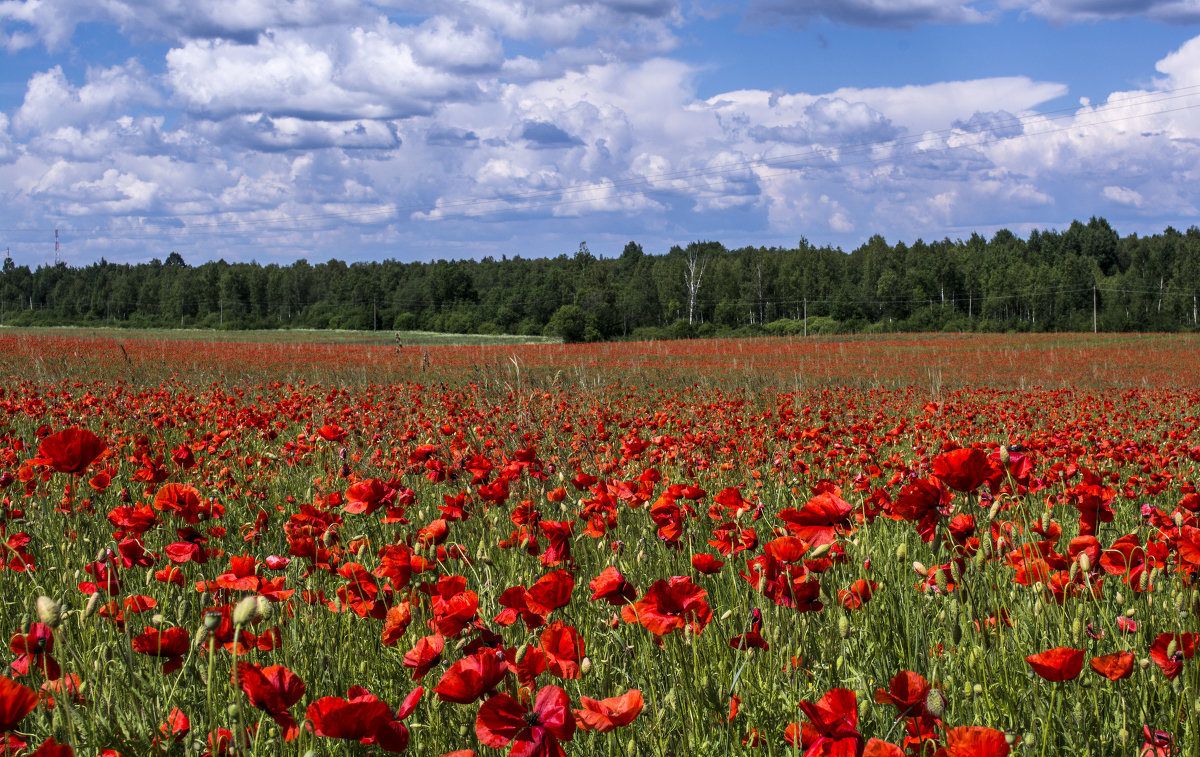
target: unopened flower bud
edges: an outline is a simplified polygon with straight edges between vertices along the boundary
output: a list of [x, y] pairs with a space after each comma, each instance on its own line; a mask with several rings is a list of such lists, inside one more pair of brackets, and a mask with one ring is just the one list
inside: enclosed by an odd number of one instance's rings
[[271, 601], [262, 595], [255, 595], [257, 616], [263, 620], [268, 621], [273, 617], [274, 611], [274, 607]]
[[81, 618], [85, 620], [95, 613], [101, 602], [101, 595], [98, 591], [92, 593], [89, 598], [82, 613]]
[[1078, 562], [1079, 566], [1085, 573], [1090, 571], [1091, 565], [1090, 558], [1086, 552], [1079, 553]]
[[221, 612], [211, 611], [204, 614], [203, 627], [209, 631], [215, 631], [220, 626], [223, 619]]
[[53, 628], [57, 628], [60, 624], [62, 619], [62, 607], [58, 602], [44, 595], [38, 597], [36, 601], [36, 611], [39, 621]]
[[941, 691], [935, 688], [931, 688], [927, 694], [925, 702], [925, 708], [933, 718], [941, 718], [945, 711], [945, 698]]
[[248, 596], [244, 598], [235, 606], [232, 617], [233, 624], [237, 627], [243, 627], [248, 625], [258, 617], [258, 605], [256, 596]]

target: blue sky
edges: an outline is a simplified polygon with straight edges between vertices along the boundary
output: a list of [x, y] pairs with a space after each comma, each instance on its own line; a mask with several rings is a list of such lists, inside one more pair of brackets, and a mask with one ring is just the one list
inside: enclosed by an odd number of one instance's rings
[[1122, 234], [1194, 226], [1200, 210], [1200, 0], [581, 0], [209, 0], [0, 0], [0, 246], [31, 267], [55, 261], [54, 228], [63, 241], [58, 257], [73, 265], [163, 257], [173, 249], [189, 260], [403, 260], [572, 253], [584, 240], [596, 254], [615, 255], [632, 239], [652, 253], [700, 239], [738, 245], [793, 245], [801, 238], [850, 250], [873, 234], [904, 241], [1064, 227], [1076, 218], [1104, 215]]

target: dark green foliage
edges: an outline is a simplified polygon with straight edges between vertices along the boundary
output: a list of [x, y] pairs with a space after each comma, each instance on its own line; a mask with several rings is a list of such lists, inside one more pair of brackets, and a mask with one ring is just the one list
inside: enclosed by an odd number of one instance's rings
[[716, 241], [696, 242], [655, 256], [631, 241], [614, 257], [595, 254], [582, 242], [574, 254], [542, 259], [511, 258], [413, 263], [390, 261], [349, 264], [336, 260], [313, 265], [302, 259], [288, 266], [218, 261], [191, 266], [177, 253], [137, 265], [100, 262], [87, 267], [43, 266], [33, 271], [8, 259], [0, 272], [0, 325], [104, 325], [133, 327], [402, 329], [468, 333], [554, 334], [571, 341], [728, 335], [920, 330], [1038, 330], [1166, 331], [1196, 328], [1200, 310], [1200, 228], [1121, 238], [1105, 219], [1094, 217], [1062, 231], [1035, 231], [1025, 240], [1004, 229], [989, 240], [975, 233], [968, 239], [890, 243], [878, 234], [850, 253], [801, 240], [795, 248], [753, 247], [729, 250]]

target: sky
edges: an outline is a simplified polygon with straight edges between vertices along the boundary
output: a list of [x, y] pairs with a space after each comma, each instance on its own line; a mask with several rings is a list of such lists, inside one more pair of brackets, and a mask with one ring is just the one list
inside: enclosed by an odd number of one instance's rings
[[1200, 220], [1200, 0], [205, 0], [0, 0], [0, 247], [20, 265], [139, 262], [177, 252], [187, 261], [424, 260], [573, 254], [584, 241], [597, 256], [614, 257], [632, 240], [652, 254], [695, 241], [794, 247], [801, 239], [850, 251], [876, 233], [893, 243], [1067, 227], [1072, 220], [1104, 216], [1121, 235], [1189, 228]]

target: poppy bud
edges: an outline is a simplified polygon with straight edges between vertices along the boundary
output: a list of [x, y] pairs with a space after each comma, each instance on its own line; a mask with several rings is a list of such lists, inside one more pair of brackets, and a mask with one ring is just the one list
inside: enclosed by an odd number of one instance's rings
[[274, 611], [273, 603], [263, 595], [257, 595], [255, 598], [258, 618], [268, 621], [273, 617]]
[[258, 616], [258, 606], [256, 596], [249, 596], [242, 599], [236, 606], [233, 611], [232, 620], [235, 627], [244, 627], [254, 621]]
[[941, 592], [946, 593], [948, 586], [947, 579], [944, 571], [940, 568], [935, 570], [934, 576], [934, 580], [937, 587]]
[[723, 621], [728, 619], [732, 614], [732, 609], [724, 611], [718, 620]]
[[848, 638], [850, 631], [850, 625], [848, 619], [845, 615], [840, 615], [838, 619], [838, 630], [839, 636], [843, 639]]
[[1139, 661], [1139, 665], [1142, 670], [1146, 669], [1150, 666], [1151, 662], [1148, 658], [1143, 658]]
[[941, 691], [931, 687], [926, 697], [925, 708], [933, 718], [941, 718], [945, 711], [945, 698]]
[[979, 696], [983, 694], [983, 688], [981, 684], [976, 683], [972, 685], [971, 689], [973, 696]]
[[1079, 566], [1085, 573], [1090, 571], [1091, 565], [1090, 559], [1086, 552], [1080, 552], [1078, 559]]
[[1129, 742], [1130, 732], [1122, 726], [1117, 735], [1118, 739], [1122, 745], [1127, 745]]
[[189, 601], [185, 600], [179, 604], [177, 608], [176, 621], [182, 623], [190, 613], [191, 609], [191, 605]]
[[1169, 660], [1174, 657], [1176, 652], [1178, 649], [1178, 645], [1177, 640], [1173, 638], [1169, 643], [1166, 650], [1166, 656]]
[[808, 556], [809, 559], [819, 559], [828, 554], [832, 547], [832, 543], [827, 543], [818, 546], [809, 551]]
[[590, 658], [585, 656], [582, 660], [580, 664], [580, 671], [582, 675], [587, 675], [591, 670], [593, 666]]
[[951, 632], [951, 637], [954, 644], [957, 645], [961, 641], [962, 633], [962, 629], [961, 625], [956, 622], [952, 627]]
[[160, 613], [155, 613], [151, 618], [151, 624], [157, 627], [162, 626], [165, 620], [164, 616]]
[[907, 556], [907, 548], [905, 544], [901, 543], [901, 544], [897, 546], [895, 553], [897, 560], [902, 562], [906, 560]]
[[1023, 741], [1026, 747], [1031, 748], [1036, 744], [1036, 739], [1035, 735], [1031, 732], [1026, 732], [1023, 737]]
[[928, 575], [928, 570], [922, 562], [918, 561], [913, 561], [913, 567], [914, 571], [920, 574], [924, 575]]
[[36, 601], [36, 612], [38, 617], [41, 622], [55, 629], [60, 625], [62, 618], [62, 608], [60, 604], [54, 600], [44, 595], [38, 597]]
[[195, 649], [200, 648], [207, 641], [210, 631], [204, 625], [200, 625], [194, 634], [192, 640], [192, 648]]
[[205, 614], [203, 621], [203, 627], [209, 631], [215, 631], [220, 625], [222, 621], [222, 616], [220, 612], [210, 611]]
[[1181, 512], [1177, 511], [1173, 515], [1173, 520], [1177, 528], [1181, 528], [1184, 522], [1184, 518]]
[[81, 620], [85, 620], [95, 613], [100, 604], [101, 596], [98, 591], [91, 594], [81, 616]]
[[236, 719], [240, 716], [241, 710], [240, 704], [236, 702], [229, 704], [226, 711], [229, 718]]
[[999, 448], [999, 459], [1003, 466], [1007, 469], [1011, 461], [1010, 451], [1007, 445], [1001, 445]]

